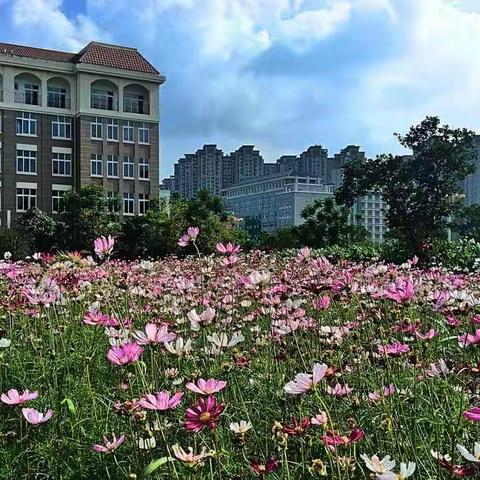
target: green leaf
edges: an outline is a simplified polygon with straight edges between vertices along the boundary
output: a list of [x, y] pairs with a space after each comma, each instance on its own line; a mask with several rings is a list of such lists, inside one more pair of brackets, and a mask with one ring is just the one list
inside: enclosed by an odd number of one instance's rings
[[153, 461], [144, 469], [142, 473], [142, 477], [145, 477], [149, 475], [162, 465], [166, 463], [171, 460], [169, 457], [163, 457], [161, 458]]
[[70, 398], [65, 398], [61, 403], [62, 405], [66, 403], [70, 414], [73, 416], [76, 416], [77, 411], [75, 406], [73, 402]]

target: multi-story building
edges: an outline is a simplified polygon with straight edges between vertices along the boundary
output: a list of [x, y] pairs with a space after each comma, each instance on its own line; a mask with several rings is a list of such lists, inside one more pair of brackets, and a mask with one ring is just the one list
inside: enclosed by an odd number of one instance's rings
[[463, 191], [464, 195], [464, 203], [468, 206], [474, 204], [480, 204], [480, 136], [476, 135], [474, 139], [475, 155], [474, 163], [475, 165], [475, 172], [465, 177], [465, 178], [461, 183], [461, 187]]
[[317, 199], [324, 199], [333, 196], [333, 185], [323, 185], [320, 178], [298, 176], [292, 172], [288, 173], [280, 173], [254, 178], [249, 178], [222, 191], [222, 198], [227, 209], [243, 220], [244, 224], [258, 222], [261, 231], [273, 233], [280, 229], [300, 225], [303, 221], [301, 213], [307, 204]]
[[159, 175], [159, 87], [166, 79], [134, 48], [91, 42], [78, 53], [72, 53], [0, 43], [0, 103], [1, 217], [2, 223], [10, 224], [17, 215], [35, 206], [49, 213], [58, 213], [61, 209], [61, 199], [65, 192], [92, 183], [102, 186], [109, 198], [119, 197], [122, 205], [120, 216], [143, 214], [150, 199], [158, 197]]

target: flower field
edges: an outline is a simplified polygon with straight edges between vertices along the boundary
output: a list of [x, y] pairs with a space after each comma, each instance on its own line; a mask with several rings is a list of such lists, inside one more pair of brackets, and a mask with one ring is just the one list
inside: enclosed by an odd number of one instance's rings
[[[480, 445], [480, 276], [417, 268], [414, 260], [402, 265], [331, 263], [303, 249], [293, 258], [257, 252], [242, 253], [233, 245], [218, 245], [218, 254], [207, 257], [170, 258], [159, 262], [108, 260], [114, 242], [104, 239], [96, 243], [96, 260], [73, 254], [53, 257], [37, 255], [27, 262], [0, 261], [0, 479], [277, 479], [444, 479], [479, 476]], [[181, 240], [185, 245], [194, 240], [196, 232], [188, 232]]]

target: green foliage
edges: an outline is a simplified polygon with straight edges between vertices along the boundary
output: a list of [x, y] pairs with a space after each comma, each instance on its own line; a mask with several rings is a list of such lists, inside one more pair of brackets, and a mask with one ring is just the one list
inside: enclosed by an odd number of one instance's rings
[[269, 251], [272, 250], [280, 250], [296, 248], [298, 243], [297, 230], [294, 228], [286, 228], [278, 230], [275, 234], [270, 234], [265, 232], [261, 234], [258, 244], [259, 248]]
[[64, 211], [62, 215], [63, 224], [61, 236], [64, 244], [62, 248], [78, 250], [90, 250], [94, 239], [102, 235], [116, 234], [119, 230], [119, 225], [117, 216], [109, 212], [108, 207], [108, 202], [101, 187], [93, 184], [84, 186], [78, 191], [74, 191], [66, 192], [64, 198]]
[[22, 215], [17, 222], [16, 226], [20, 233], [26, 237], [34, 250], [43, 252], [51, 250], [55, 246], [56, 240], [56, 235], [58, 228], [57, 222], [50, 216], [48, 214], [37, 208], [32, 208]]
[[461, 238], [467, 238], [480, 239], [480, 204], [474, 204], [469, 206], [464, 206], [459, 209], [451, 225], [452, 230]]
[[359, 197], [370, 191], [380, 192], [389, 207], [386, 216], [391, 236], [400, 240], [408, 246], [411, 253], [423, 254], [422, 245], [429, 240], [442, 237], [448, 224], [448, 219], [458, 208], [458, 203], [454, 200], [459, 192], [459, 182], [468, 174], [473, 172], [474, 166], [473, 132], [463, 129], [452, 129], [447, 125], [441, 126], [438, 117], [428, 117], [416, 126], [412, 126], [406, 135], [396, 135], [401, 145], [415, 153], [407, 156], [381, 155], [374, 160], [363, 161], [357, 159], [345, 165], [343, 185], [336, 192], [336, 198], [339, 203], [349, 206]]
[[10, 252], [12, 256], [12, 260], [20, 260], [31, 254], [31, 246], [27, 238], [21, 233], [13, 229], [9, 229], [4, 227], [0, 227], [0, 258], [3, 258], [6, 252]]
[[463, 272], [480, 271], [480, 244], [473, 239], [469, 240], [460, 240], [455, 242], [441, 241], [435, 242], [432, 247], [431, 258], [432, 265], [441, 266], [449, 270]]
[[368, 237], [368, 233], [364, 228], [349, 224], [350, 208], [343, 206], [338, 206], [333, 199], [329, 198], [323, 200], [317, 200], [306, 206], [302, 212], [302, 218], [306, 221], [296, 228], [297, 243], [301, 246], [306, 246], [314, 248], [320, 248], [333, 245], [346, 245], [350, 243], [365, 241]]

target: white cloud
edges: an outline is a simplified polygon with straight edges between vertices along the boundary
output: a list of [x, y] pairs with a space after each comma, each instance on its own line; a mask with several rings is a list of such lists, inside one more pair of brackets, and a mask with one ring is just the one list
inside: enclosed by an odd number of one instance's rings
[[367, 72], [358, 90], [353, 95], [353, 109], [357, 114], [355, 120], [367, 126], [373, 143], [387, 146], [392, 143], [391, 131], [404, 131], [411, 124], [417, 122], [427, 115], [439, 115], [444, 122], [480, 130], [480, 58], [478, 54], [480, 50], [480, 13], [460, 9], [458, 3], [450, 0], [412, 0], [413, 16], [407, 20], [409, 22], [405, 49], [400, 55]]
[[15, 0], [12, 4], [12, 18], [13, 26], [17, 28], [23, 41], [31, 41], [36, 44], [41, 41], [42, 46], [72, 51], [77, 51], [92, 39], [101, 39], [108, 40], [109, 36], [104, 30], [100, 30], [91, 19], [83, 15], [79, 15], [74, 19], [68, 18], [62, 11], [62, 0]]

